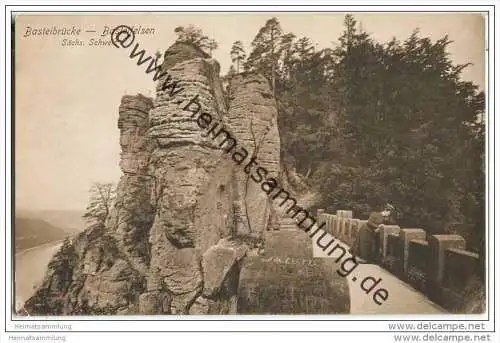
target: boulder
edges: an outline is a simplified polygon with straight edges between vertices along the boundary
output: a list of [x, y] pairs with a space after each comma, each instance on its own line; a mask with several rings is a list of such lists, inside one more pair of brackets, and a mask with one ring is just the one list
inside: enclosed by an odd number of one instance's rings
[[[203, 254], [202, 261], [203, 278], [204, 282], [203, 291], [202, 295], [207, 298], [211, 298], [216, 296], [219, 294], [224, 282], [228, 279], [230, 273], [234, 273], [236, 269], [239, 269], [238, 264], [245, 255], [248, 249], [246, 245], [224, 239], [223, 239], [216, 245], [211, 247]], [[236, 290], [235, 288], [233, 295], [236, 295]], [[239, 278], [239, 273], [235, 276]]]

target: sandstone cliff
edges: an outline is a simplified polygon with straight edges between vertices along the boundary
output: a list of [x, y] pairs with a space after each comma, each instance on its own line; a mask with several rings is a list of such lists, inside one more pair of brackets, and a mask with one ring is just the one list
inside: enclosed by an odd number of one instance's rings
[[180, 314], [235, 313], [240, 267], [246, 255], [262, 245], [263, 231], [277, 226], [275, 210], [257, 184], [250, 182], [248, 176], [225, 155], [213, 140], [205, 135], [191, 118], [191, 113], [182, 109], [196, 95], [203, 110], [228, 127], [238, 140], [272, 173], [279, 175], [279, 138], [276, 106], [267, 82], [263, 77], [251, 74], [236, 77], [232, 85], [229, 108], [226, 102], [219, 77], [219, 64], [200, 50], [190, 45], [176, 43], [167, 50], [162, 68], [178, 81], [183, 91], [173, 97], [160, 86], [164, 80], [159, 79], [155, 100], [140, 95], [123, 97], [119, 109], [120, 146], [122, 150], [120, 165], [123, 174], [118, 185], [116, 201], [105, 225], [91, 227], [66, 244], [52, 261], [43, 284], [24, 305], [30, 314]]
[[146, 134], [148, 127], [148, 114], [153, 105], [152, 99], [137, 94], [137, 96], [123, 96], [119, 109], [118, 127], [120, 131], [120, 145], [122, 150], [120, 165], [123, 174], [118, 184], [116, 201], [105, 226], [99, 225], [92, 225], [70, 242], [66, 242], [60, 252], [51, 261], [47, 275], [42, 285], [26, 303], [25, 307], [30, 314], [81, 314], [126, 313], [137, 311], [138, 294], [145, 289], [146, 280], [144, 276], [149, 267], [149, 252], [148, 239], [152, 218], [153, 210], [150, 199], [151, 179], [147, 174], [150, 146]]
[[[259, 166], [265, 168], [268, 172], [268, 177], [280, 178], [280, 141], [277, 122], [277, 107], [268, 82], [262, 75], [250, 73], [237, 75], [231, 79], [229, 91], [229, 100], [230, 106], [227, 118], [227, 126], [237, 139], [239, 143], [249, 151], [251, 155], [246, 159], [257, 158]], [[242, 220], [237, 227], [237, 231], [243, 234], [249, 234], [255, 237], [261, 237], [264, 230], [278, 228], [276, 208], [262, 190], [259, 183], [254, 182], [244, 168], [236, 167], [234, 171], [235, 187], [235, 200], [238, 211], [242, 213]]]

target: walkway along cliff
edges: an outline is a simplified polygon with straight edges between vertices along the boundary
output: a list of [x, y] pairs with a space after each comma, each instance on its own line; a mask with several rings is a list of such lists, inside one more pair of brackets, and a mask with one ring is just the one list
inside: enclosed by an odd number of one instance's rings
[[[119, 109], [119, 121], [121, 154], [120, 167], [123, 173], [118, 185], [116, 201], [105, 225], [92, 225], [55, 255], [51, 262], [43, 283], [24, 306], [31, 315], [113, 314], [220, 314], [245, 313], [349, 313], [349, 297], [346, 281], [334, 274], [333, 267], [322, 261], [305, 266], [312, 257], [310, 238], [301, 230], [278, 232], [280, 216], [264, 193], [253, 183], [242, 169], [224, 155], [217, 143], [202, 133], [191, 118], [191, 112], [182, 110], [184, 104], [197, 95], [203, 110], [222, 123], [272, 172], [280, 175], [280, 148], [276, 104], [266, 78], [255, 74], [237, 75], [230, 84], [229, 102], [222, 89], [218, 63], [196, 47], [177, 42], [167, 50], [162, 68], [178, 81], [183, 91], [172, 97], [161, 89], [162, 79], [158, 80], [155, 100], [140, 95], [123, 97]], [[303, 265], [270, 265], [270, 254], [290, 256]], [[282, 289], [292, 290], [290, 295]]]
[[[423, 294], [432, 301], [453, 313], [485, 313], [486, 307], [485, 270], [481, 268], [481, 260], [480, 255], [466, 250], [466, 242], [464, 238], [455, 234], [446, 234], [430, 235], [422, 228], [403, 228], [397, 225], [385, 225], [381, 224], [378, 231], [370, 230], [366, 239], [370, 244], [361, 245], [358, 250], [359, 257], [366, 260], [369, 264], [379, 265], [401, 280], [410, 285]], [[352, 211], [338, 210], [335, 215], [327, 213], [319, 208], [317, 215], [320, 222], [325, 224], [325, 230], [350, 246], [354, 245], [362, 231], [366, 231], [367, 221], [358, 219], [352, 217]]]

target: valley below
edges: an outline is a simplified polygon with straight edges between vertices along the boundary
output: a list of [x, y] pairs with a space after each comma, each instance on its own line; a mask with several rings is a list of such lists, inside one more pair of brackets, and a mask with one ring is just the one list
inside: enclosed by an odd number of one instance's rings
[[47, 270], [47, 266], [51, 258], [58, 250], [62, 244], [62, 240], [59, 240], [39, 245], [16, 253], [15, 258], [15, 273], [14, 277], [15, 283], [15, 296], [16, 312], [20, 308], [25, 301], [33, 294], [36, 288], [40, 285], [43, 280], [44, 275]]

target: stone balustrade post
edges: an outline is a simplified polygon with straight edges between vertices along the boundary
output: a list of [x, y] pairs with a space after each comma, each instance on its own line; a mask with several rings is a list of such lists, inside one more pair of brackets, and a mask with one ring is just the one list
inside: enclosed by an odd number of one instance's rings
[[348, 219], [344, 217], [342, 217], [341, 222], [340, 235], [342, 238], [342, 240], [345, 240], [345, 234], [347, 225], [347, 221]]
[[337, 235], [335, 234], [336, 216], [334, 215], [330, 215], [332, 214], [328, 215], [328, 225], [330, 229], [329, 233], [330, 232], [333, 236]]
[[416, 228], [406, 228], [400, 230], [399, 235], [399, 254], [400, 262], [397, 270], [403, 278], [406, 278], [408, 265], [409, 249], [411, 240], [415, 239], [419, 239], [426, 240], [426, 234], [425, 230]]
[[440, 300], [441, 296], [442, 286], [445, 267], [446, 269], [446, 251], [451, 248], [461, 249], [465, 249], [466, 245], [465, 239], [462, 236], [453, 234], [454, 235], [432, 235], [429, 241], [429, 251], [430, 255], [429, 258], [428, 283], [428, 290], [427, 288], [428, 295], [431, 300]]
[[344, 237], [345, 243], [349, 244], [347, 245], [352, 245], [351, 238], [352, 220], [352, 218], [346, 218], [345, 220], [344, 233]]
[[360, 221], [359, 219], [352, 219], [352, 225], [351, 229], [350, 236], [353, 240], [356, 239], [357, 235], [359, 231]]
[[338, 210], [337, 212], [337, 216], [341, 217], [340, 224], [338, 230], [338, 234], [339, 238], [345, 242], [349, 241], [348, 240], [349, 233], [350, 220], [352, 217], [352, 211], [344, 210]]
[[328, 232], [327, 218], [327, 214], [325, 213], [324, 209], [318, 209], [317, 212], [316, 216], [317, 220], [317, 225], [320, 226], [321, 226], [322, 223], [325, 222], [324, 230]]
[[340, 232], [340, 236], [343, 241], [345, 241], [345, 236], [347, 224], [348, 219], [346, 217], [342, 217], [341, 219]]
[[[352, 245], [354, 245], [357, 239], [358, 241], [360, 233], [362, 227], [367, 224], [367, 220], [359, 220], [358, 218], [357, 222], [357, 226], [354, 231], [355, 231], [354, 236], [352, 240]], [[362, 257], [362, 254], [360, 254], [360, 257]]]
[[379, 257], [380, 261], [384, 261], [388, 254], [388, 248], [387, 243], [388, 239], [388, 235], [392, 233], [399, 234], [399, 233], [401, 229], [399, 226], [395, 225], [382, 225], [380, 229], [380, 244]]
[[334, 215], [333, 222], [335, 236], [340, 238], [340, 236], [339, 231], [341, 218], [337, 215]]
[[337, 210], [336, 214], [338, 217], [347, 218], [352, 218], [352, 211], [344, 210]]

